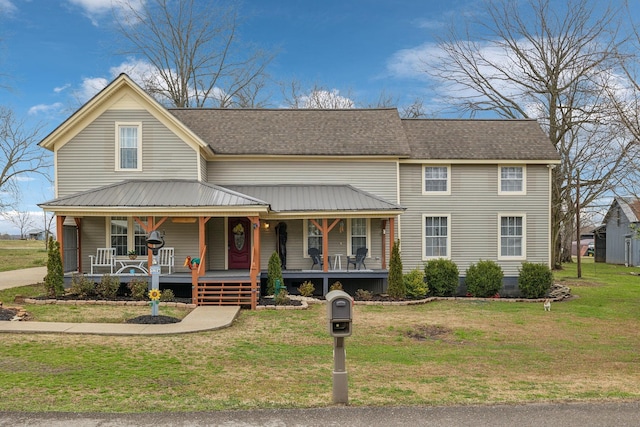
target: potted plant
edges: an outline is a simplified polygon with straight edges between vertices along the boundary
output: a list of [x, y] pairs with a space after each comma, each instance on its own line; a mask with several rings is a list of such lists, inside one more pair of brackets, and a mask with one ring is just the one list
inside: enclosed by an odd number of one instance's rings
[[128, 253], [129, 259], [134, 260], [137, 258], [137, 255], [135, 250], [129, 250]]

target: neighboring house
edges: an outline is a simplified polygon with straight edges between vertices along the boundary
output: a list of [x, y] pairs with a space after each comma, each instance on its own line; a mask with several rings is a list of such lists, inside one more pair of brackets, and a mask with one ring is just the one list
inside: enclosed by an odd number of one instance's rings
[[[399, 238], [405, 271], [422, 266], [429, 259], [444, 257], [456, 261], [462, 276], [470, 264], [486, 258], [499, 262], [505, 273], [506, 292], [513, 290], [522, 261], [550, 264], [550, 195], [552, 167], [559, 162], [559, 156], [534, 120], [401, 120], [396, 109], [294, 110], [175, 109], [162, 107], [123, 73], [49, 135], [39, 145], [55, 153], [55, 199], [39, 206], [57, 215], [59, 237], [66, 253], [78, 253], [68, 271], [89, 271], [89, 258], [98, 248], [113, 247], [119, 259], [132, 250], [150, 259], [144, 238], [152, 229], [164, 232], [166, 245], [175, 248], [175, 273], [160, 278], [164, 283], [192, 283], [194, 300], [205, 304], [207, 290], [245, 281], [254, 289], [265, 279], [269, 257], [277, 250], [282, 256], [285, 282], [291, 290], [305, 280], [313, 280], [323, 295], [334, 280], [340, 280], [350, 293], [361, 287], [383, 292], [392, 245]], [[190, 270], [181, 263], [187, 256], [202, 258], [198, 270]], [[360, 249], [368, 251], [363, 265], [348, 262]], [[314, 264], [308, 250], [316, 248], [321, 255], [319, 265]]]
[[28, 232], [27, 233], [27, 239], [30, 240], [45, 240], [47, 236], [47, 231], [45, 230], [32, 230]]
[[[616, 197], [613, 201], [604, 218], [603, 222], [603, 226], [598, 229], [599, 234], [604, 234], [606, 245], [606, 263], [615, 264], [624, 264], [630, 266], [640, 266], [640, 242], [638, 233], [632, 229], [639, 226], [640, 222], [640, 200], [633, 198], [628, 198]], [[596, 244], [596, 252], [598, 248], [598, 244]]]

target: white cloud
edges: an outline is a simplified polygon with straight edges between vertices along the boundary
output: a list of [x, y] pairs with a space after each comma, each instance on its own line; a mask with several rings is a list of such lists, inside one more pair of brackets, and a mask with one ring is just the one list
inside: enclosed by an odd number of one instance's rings
[[54, 88], [54, 92], [57, 93], [63, 92], [71, 86], [70, 84], [65, 84], [65, 85], [57, 87]]
[[0, 0], [0, 13], [1, 13], [5, 15], [11, 15], [17, 11], [17, 7], [13, 4], [11, 0]]
[[130, 9], [138, 10], [145, 4], [146, 0], [68, 0], [69, 3], [82, 9], [85, 16], [90, 19], [94, 26], [98, 26], [98, 20], [104, 17], [110, 17], [113, 13], [118, 17], [124, 17]]
[[398, 78], [421, 79], [426, 79], [425, 72], [425, 59], [433, 57], [441, 53], [436, 43], [426, 43], [412, 48], [399, 50], [393, 54], [387, 62], [387, 70], [392, 77]]
[[75, 90], [74, 93], [75, 97], [83, 104], [90, 99], [105, 87], [109, 82], [107, 79], [99, 77], [93, 78], [84, 78], [79, 89]]
[[32, 107], [28, 110], [28, 115], [48, 114], [55, 113], [59, 111], [63, 108], [63, 104], [59, 102], [52, 104], [39, 104]]

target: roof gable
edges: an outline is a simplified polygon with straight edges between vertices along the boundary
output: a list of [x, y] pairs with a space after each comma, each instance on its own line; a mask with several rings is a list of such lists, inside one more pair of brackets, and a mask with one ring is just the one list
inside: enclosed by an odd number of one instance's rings
[[604, 223], [608, 223], [609, 220], [614, 214], [619, 207], [620, 210], [626, 218], [629, 223], [633, 223], [640, 222], [640, 199], [636, 198], [632, 198], [616, 197], [609, 208], [603, 220]]
[[165, 108], [149, 95], [125, 74], [121, 74], [113, 81], [43, 139], [38, 145], [54, 152], [69, 141], [106, 111], [110, 109], [141, 109], [147, 111], [180, 137], [185, 142], [197, 150], [202, 149], [209, 151], [208, 147], [198, 136], [185, 126], [171, 114]]

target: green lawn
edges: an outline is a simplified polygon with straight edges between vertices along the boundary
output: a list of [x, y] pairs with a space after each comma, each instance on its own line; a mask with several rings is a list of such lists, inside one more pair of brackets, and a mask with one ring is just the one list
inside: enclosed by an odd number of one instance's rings
[[44, 241], [22, 240], [0, 240], [0, 271], [9, 271], [23, 268], [45, 266], [47, 261], [47, 252]]
[[[535, 402], [558, 400], [640, 399], [640, 319], [640, 277], [629, 274], [635, 269], [584, 263], [582, 280], [576, 279], [575, 264], [556, 274], [558, 279], [571, 287], [576, 299], [552, 304], [552, 312], [544, 312], [541, 303], [518, 303], [502, 301], [481, 302], [462, 299], [437, 302], [419, 306], [355, 306], [353, 336], [346, 339], [350, 405], [438, 405]], [[187, 335], [136, 337], [67, 336], [48, 334], [0, 334], [0, 387], [7, 391], [0, 400], [0, 411], [146, 412], [151, 411], [194, 411], [218, 409], [313, 407], [332, 404], [332, 340], [326, 332], [325, 307], [317, 305], [302, 311], [243, 311], [234, 326], [225, 330]]]

